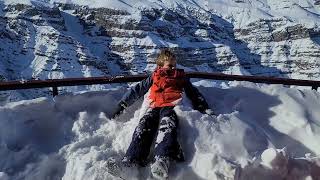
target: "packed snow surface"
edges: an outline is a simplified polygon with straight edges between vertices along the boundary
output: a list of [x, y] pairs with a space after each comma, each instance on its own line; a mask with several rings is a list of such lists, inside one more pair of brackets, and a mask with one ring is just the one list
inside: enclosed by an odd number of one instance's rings
[[[317, 91], [309, 90], [301, 90], [272, 85], [258, 85], [251, 83], [232, 83], [225, 87], [218, 87], [211, 81], [202, 80], [195, 83], [206, 99], [213, 110], [218, 114], [217, 118], [202, 114], [193, 109], [189, 101], [186, 97], [175, 109], [180, 121], [180, 130], [179, 137], [186, 159], [184, 163], [173, 163], [170, 168], [170, 179], [194, 180], [199, 179], [234, 179], [236, 168], [243, 167], [262, 154], [261, 159], [267, 168], [278, 153], [276, 149], [286, 148], [287, 157], [314, 157], [320, 154], [320, 144], [319, 140], [320, 132], [320, 95]], [[114, 119], [109, 119], [110, 114], [114, 111], [115, 104], [128, 89], [122, 87], [100, 92], [86, 92], [78, 94], [58, 96], [53, 99], [45, 98], [8, 103], [0, 107], [0, 180], [13, 179], [42, 180], [46, 179], [81, 180], [90, 180], [119, 179], [107, 173], [106, 164], [107, 159], [111, 157], [120, 159], [128, 147], [133, 131], [139, 120], [147, 108], [146, 102], [138, 101], [127, 109], [123, 114]], [[133, 179], [150, 179], [150, 167], [132, 168], [130, 172]]]

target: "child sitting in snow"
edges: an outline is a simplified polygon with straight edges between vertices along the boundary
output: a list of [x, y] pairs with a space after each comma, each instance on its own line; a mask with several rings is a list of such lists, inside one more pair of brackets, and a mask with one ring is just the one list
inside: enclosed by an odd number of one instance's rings
[[170, 161], [174, 160], [179, 161], [184, 161], [183, 153], [177, 138], [177, 133], [179, 124], [177, 116], [174, 110], [174, 106], [182, 99], [182, 94], [183, 90], [192, 102], [193, 108], [203, 113], [212, 114], [214, 113], [208, 108], [208, 104], [200, 93], [191, 83], [186, 77], [183, 69], [176, 69], [176, 57], [171, 51], [166, 49], [161, 51], [156, 61], [158, 67], [153, 73], [153, 74], [129, 90], [119, 102], [117, 110], [114, 116], [118, 115], [127, 107], [134, 103], [139, 98], [149, 91], [150, 91], [148, 98], [150, 102], [150, 107], [141, 119], [133, 134], [131, 143], [122, 161], [123, 165], [128, 167], [135, 165], [145, 166], [147, 164], [150, 148], [156, 136], [153, 160], [154, 162], [151, 166], [151, 171], [153, 176], [159, 179], [167, 178]]

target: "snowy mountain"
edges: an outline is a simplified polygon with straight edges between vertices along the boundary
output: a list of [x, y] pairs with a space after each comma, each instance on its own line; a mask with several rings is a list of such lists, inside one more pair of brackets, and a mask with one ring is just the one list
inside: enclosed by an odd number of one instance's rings
[[[320, 54], [319, 47], [319, 2], [311, 0], [218, 0], [200, 0], [196, 1], [182, 0], [175, 1], [167, 0], [157, 1], [153, 0], [143, 1], [110, 0], [104, 2], [98, 1], [70, 0], [66, 1], [60, 0], [25, 0], [21, 1], [9, 0], [1, 0], [0, 5], [1, 9], [0, 14], [0, 54], [1, 60], [0, 69], [1, 79], [9, 80], [99, 76], [117, 74], [133, 74], [151, 71], [154, 67], [154, 60], [159, 49], [163, 47], [173, 47], [178, 55], [179, 59], [179, 64], [189, 70], [215, 72], [221, 72], [229, 74], [245, 74], [275, 76], [305, 79], [319, 79], [319, 63], [317, 59]], [[22, 98], [31, 98], [24, 94]]]

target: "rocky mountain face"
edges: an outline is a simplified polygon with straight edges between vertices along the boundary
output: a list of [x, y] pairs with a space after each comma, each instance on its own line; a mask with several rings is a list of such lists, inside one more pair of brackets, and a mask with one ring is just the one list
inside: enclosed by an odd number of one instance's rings
[[307, 79], [319, 79], [319, 69], [320, 63], [318, 59], [320, 55], [319, 42], [320, 32], [317, 26], [310, 28], [300, 24], [295, 24], [283, 27], [288, 21], [284, 19], [275, 19], [273, 20], [260, 20], [254, 23], [250, 23], [247, 27], [239, 29], [235, 29], [235, 33], [238, 38], [246, 42], [248, 42], [250, 49], [261, 57], [261, 62], [267, 66], [277, 67], [284, 73], [291, 77]]
[[[319, 79], [320, 33], [316, 22], [312, 25], [293, 20], [286, 16], [268, 15], [269, 18], [256, 18], [245, 23], [246, 13], [252, 17], [256, 15], [240, 6], [249, 2], [244, 1], [227, 1], [238, 8], [225, 12], [219, 11], [219, 4], [214, 4], [215, 10], [211, 7], [203, 8], [202, 6], [178, 4], [174, 6], [164, 6], [136, 8], [132, 11], [106, 7], [93, 7], [76, 4], [51, 3], [49, 7], [38, 3], [25, 4], [0, 2], [1, 9], [0, 14], [0, 79], [5, 80], [38, 79], [99, 76], [121, 74], [133, 74], [151, 71], [155, 66], [154, 61], [159, 49], [170, 46], [177, 53], [179, 64], [189, 70], [213, 72], [221, 72], [229, 74], [244, 74], [299, 78], [304, 79]], [[318, 8], [318, 1], [308, 1], [307, 5], [297, 5], [314, 16], [318, 17], [317, 12], [311, 12], [310, 8]], [[282, 0], [281, 6], [277, 6], [279, 11], [292, 7]]]
[[[61, 78], [71, 76], [101, 75], [109, 73], [96, 56], [92, 55], [88, 49], [76, 39], [69, 35], [66, 27], [65, 20], [62, 13], [57, 7], [49, 8], [37, 7], [21, 4], [7, 5], [3, 10], [4, 15], [1, 18], [1, 48], [0, 55], [5, 78], [12, 80], [17, 79], [25, 79], [38, 78], [42, 79], [51, 78]], [[100, 72], [94, 68], [99, 68]]]

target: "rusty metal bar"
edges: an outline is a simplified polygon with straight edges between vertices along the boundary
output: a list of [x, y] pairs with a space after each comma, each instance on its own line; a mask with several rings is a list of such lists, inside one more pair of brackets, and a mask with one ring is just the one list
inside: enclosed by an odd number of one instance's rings
[[131, 75], [130, 76], [126, 76], [104, 77], [99, 77], [77, 78], [56, 79], [40, 80], [18, 81], [16, 81], [0, 82], [0, 91], [7, 90], [25, 89], [42, 88], [55, 87], [70, 86], [85, 85], [102, 84], [119, 83], [130, 82], [134, 82], [139, 81], [147, 77], [147, 75]]
[[304, 80], [295, 79], [279, 78], [270, 77], [262, 76], [253, 76], [233, 75], [228, 75], [220, 73], [210, 73], [194, 72], [190, 72], [186, 74], [188, 75], [187, 76], [191, 78], [196, 78], [211, 79], [218, 80], [237, 81], [245, 81], [257, 83], [274, 84], [293, 85], [302, 86], [319, 87], [320, 85], [320, 81]]
[[[129, 82], [135, 82], [140, 81], [147, 77], [147, 75], [127, 75], [125, 76], [101, 77], [76, 78], [57, 79], [41, 80], [18, 81], [0, 82], [0, 91], [9, 90], [23, 89], [44, 88], [53, 87], [53, 94], [58, 94], [58, 87], [67, 86], [87, 85], [100, 84], [120, 83]], [[277, 84], [290, 85], [305, 86], [309, 86], [313, 89], [317, 89], [320, 85], [320, 81], [303, 80], [293, 79], [279, 78], [275, 78], [260, 76], [252, 76], [232, 75], [228, 75], [220, 73], [214, 73], [192, 72], [188, 72], [186, 77], [193, 78], [212, 79], [216, 80], [239, 81], [247, 81], [256, 83]]]

